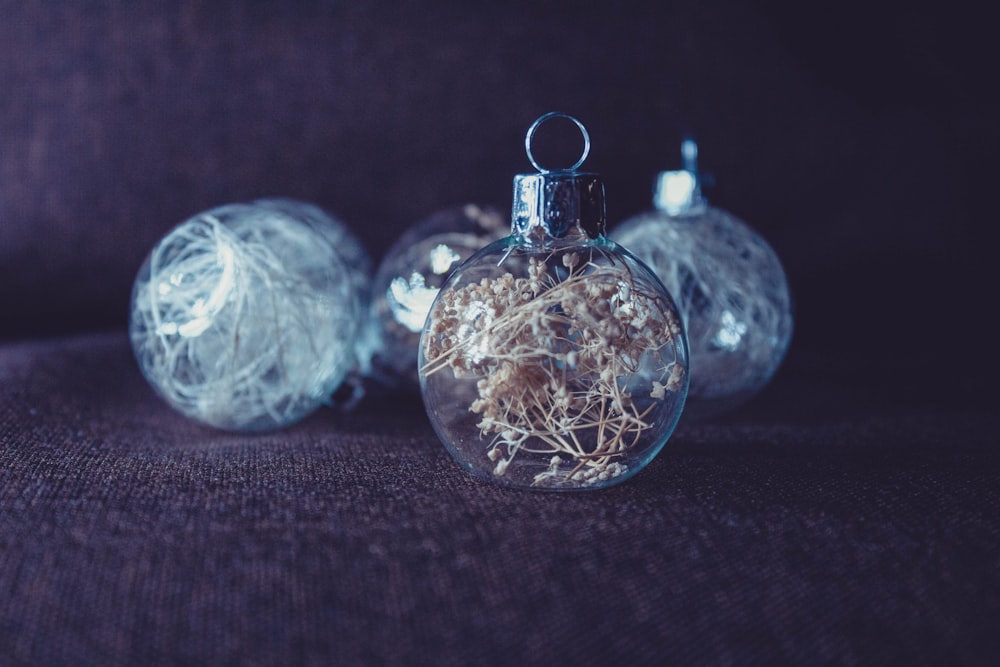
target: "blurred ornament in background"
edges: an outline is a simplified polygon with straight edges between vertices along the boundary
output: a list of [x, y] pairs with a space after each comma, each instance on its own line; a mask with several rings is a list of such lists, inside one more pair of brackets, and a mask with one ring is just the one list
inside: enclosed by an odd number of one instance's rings
[[488, 244], [506, 236], [510, 226], [497, 209], [468, 204], [441, 210], [411, 227], [388, 249], [373, 278], [370, 318], [378, 332], [379, 339], [373, 361], [374, 372], [390, 385], [418, 391], [417, 356], [420, 334], [431, 305], [441, 285], [454, 267]]
[[709, 205], [702, 196], [700, 178], [697, 168], [697, 144], [690, 138], [682, 142], [683, 170], [662, 172], [657, 178], [654, 199], [655, 210], [631, 218], [611, 232], [611, 236], [652, 268], [678, 303], [686, 328], [690, 350], [690, 387], [685, 414], [696, 420], [717, 416], [735, 408], [751, 398], [771, 380], [786, 354], [793, 331], [792, 302], [785, 274], [777, 254], [759, 234], [732, 214]]
[[312, 203], [286, 198], [272, 197], [253, 201], [252, 204], [266, 207], [299, 220], [309, 225], [324, 237], [346, 264], [353, 291], [359, 297], [355, 316], [360, 325], [355, 339], [354, 350], [355, 362], [345, 380], [344, 384], [334, 397], [334, 406], [345, 411], [355, 407], [365, 394], [365, 378], [372, 373], [372, 359], [379, 342], [378, 330], [368, 322], [367, 314], [371, 298], [372, 260], [358, 238], [349, 231], [348, 227], [331, 214]]
[[269, 430], [292, 424], [326, 403], [358, 361], [356, 348], [364, 297], [359, 291], [367, 278], [358, 276], [368, 261], [360, 244], [340, 222], [313, 205], [281, 198], [224, 205], [196, 215], [177, 226], [154, 246], [138, 272], [132, 291], [129, 333], [135, 357], [146, 380], [169, 405], [190, 418], [215, 427], [232, 430]]
[[[542, 115], [530, 126], [525, 141], [528, 158], [539, 172], [515, 176], [511, 235], [480, 250], [452, 271], [436, 295], [420, 341], [419, 369], [422, 395], [432, 425], [451, 455], [472, 475], [501, 485], [556, 490], [596, 489], [620, 483], [643, 469], [661, 449], [673, 431], [684, 404], [687, 387], [687, 347], [679, 313], [663, 286], [647, 267], [605, 237], [604, 185], [599, 175], [577, 171], [589, 154], [589, 135], [578, 119], [559, 113]], [[582, 157], [568, 169], [551, 170], [540, 167], [532, 152], [532, 139], [540, 124], [556, 117], [572, 121], [585, 138]]]

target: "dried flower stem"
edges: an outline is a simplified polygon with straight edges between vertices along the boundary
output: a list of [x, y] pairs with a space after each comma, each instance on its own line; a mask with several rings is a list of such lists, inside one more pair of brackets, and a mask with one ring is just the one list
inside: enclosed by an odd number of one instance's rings
[[[639, 288], [625, 265], [595, 263], [594, 253], [611, 256], [593, 248], [590, 260], [583, 263], [577, 251], [562, 255], [563, 277], [549, 273], [548, 262], [530, 258], [527, 278], [515, 278], [509, 273], [460, 288], [443, 290], [432, 314], [432, 324], [425, 343], [425, 377], [450, 367], [457, 378], [477, 379], [478, 397], [468, 408], [483, 418], [477, 426], [484, 436], [493, 434], [487, 455], [496, 463], [494, 474], [501, 476], [519, 452], [553, 456], [548, 471], [536, 476], [535, 483], [580, 481], [582, 473], [620, 474], [628, 469], [620, 461], [652, 425], [648, 419], [656, 402], [642, 409], [633, 402], [633, 391], [644, 390], [656, 401], [680, 387], [683, 371], [673, 346], [681, 327], [671, 308], [658, 296]], [[645, 354], [658, 355], [660, 378], [646, 387], [633, 386]], [[562, 455], [577, 463], [569, 472], [559, 472]], [[663, 349], [674, 349], [673, 358], [663, 362]]]

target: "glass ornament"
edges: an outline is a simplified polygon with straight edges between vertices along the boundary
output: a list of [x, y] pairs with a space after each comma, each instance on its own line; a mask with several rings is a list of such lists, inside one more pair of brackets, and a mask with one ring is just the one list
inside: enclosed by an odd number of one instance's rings
[[379, 265], [373, 280], [370, 317], [376, 324], [380, 339], [373, 363], [377, 375], [389, 384], [414, 390], [418, 388], [417, 359], [420, 335], [432, 302], [444, 280], [454, 267], [488, 244], [506, 236], [509, 226], [497, 209], [467, 204], [441, 210], [410, 228], [392, 245]]
[[145, 379], [168, 404], [190, 418], [215, 427], [232, 430], [269, 430], [292, 424], [328, 401], [357, 360], [354, 346], [359, 327], [361, 299], [358, 292], [357, 266], [350, 265], [341, 252], [354, 253], [360, 246], [344, 226], [314, 206], [288, 200], [265, 200], [225, 205], [203, 212], [178, 225], [154, 246], [138, 272], [132, 291], [129, 331], [133, 351]]
[[679, 304], [690, 344], [691, 383], [685, 414], [694, 419], [716, 417], [741, 405], [763, 388], [776, 372], [786, 354], [793, 331], [792, 302], [786, 276], [777, 254], [757, 232], [732, 214], [708, 204], [702, 196], [697, 165], [697, 144], [688, 138], [682, 144], [683, 170], [663, 172], [658, 176], [654, 199], [655, 209], [631, 218], [611, 232], [612, 237], [653, 269]]
[[[589, 153], [589, 136], [579, 120], [558, 112], [541, 116], [529, 128], [525, 142], [527, 154], [538, 173], [515, 176], [511, 235], [478, 251], [451, 273], [435, 297], [420, 340], [418, 364], [422, 395], [432, 424], [452, 456], [473, 475], [501, 485], [555, 490], [594, 489], [619, 483], [640, 471], [659, 452], [675, 428], [687, 394], [687, 345], [677, 307], [654, 274], [632, 255], [604, 236], [604, 187], [599, 175], [577, 171]], [[539, 125], [553, 118], [566, 118], [577, 125], [584, 137], [583, 155], [566, 170], [549, 170], [539, 166], [532, 152], [532, 140]]]
[[372, 260], [359, 239], [351, 233], [347, 226], [315, 204], [288, 198], [271, 197], [255, 200], [253, 204], [263, 206], [295, 218], [309, 225], [323, 236], [347, 265], [349, 279], [354, 293], [357, 297], [357, 308], [351, 316], [360, 322], [354, 345], [354, 364], [344, 380], [347, 391], [338, 391], [333, 400], [334, 406], [346, 410], [355, 407], [365, 395], [364, 378], [372, 374], [372, 359], [379, 345], [378, 329], [368, 323], [367, 314], [371, 298]]

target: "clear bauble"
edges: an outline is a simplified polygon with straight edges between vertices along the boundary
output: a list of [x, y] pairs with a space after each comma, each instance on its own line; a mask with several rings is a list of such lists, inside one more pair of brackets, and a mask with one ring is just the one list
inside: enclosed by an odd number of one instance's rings
[[792, 302], [786, 276], [778, 256], [760, 234], [732, 214], [707, 204], [700, 196], [696, 171], [690, 168], [679, 172], [665, 172], [660, 176], [655, 210], [633, 217], [611, 232], [611, 236], [651, 267], [676, 300], [684, 322], [690, 348], [691, 379], [686, 415], [693, 419], [711, 418], [737, 408], [759, 392], [772, 378], [787, 353], [793, 330]]
[[432, 302], [443, 282], [453, 269], [483, 247], [506, 236], [510, 225], [496, 209], [470, 204], [441, 209], [412, 227], [398, 238], [381, 261], [373, 279], [370, 317], [378, 333], [379, 340], [373, 361], [374, 372], [386, 384], [414, 391], [418, 389], [417, 358], [420, 335]]
[[341, 223], [314, 207], [299, 208], [292, 200], [266, 200], [252, 203], [229, 204], [198, 214], [174, 228], [154, 246], [142, 265], [133, 286], [129, 331], [132, 347], [142, 373], [153, 388], [174, 408], [191, 418], [214, 427], [233, 430], [268, 430], [292, 424], [325, 403], [357, 361], [355, 346], [361, 318], [362, 297], [358, 294], [357, 257], [350, 264], [345, 258], [361, 247]]
[[[540, 173], [515, 176], [511, 235], [480, 250], [452, 272], [436, 296], [421, 336], [418, 363], [422, 395], [432, 424], [451, 455], [474, 476], [502, 485], [556, 490], [597, 489], [621, 482], [642, 470], [663, 447], [678, 422], [687, 394], [687, 346], [679, 312], [657, 277], [635, 257], [603, 236], [605, 221], [604, 188], [599, 176], [576, 171], [589, 152], [589, 135], [577, 119], [554, 112], [540, 117], [529, 129], [525, 143], [528, 156]], [[553, 118], [571, 119], [585, 136], [583, 156], [570, 169], [553, 171], [540, 168], [532, 153], [532, 138], [540, 123]]]
[[379, 344], [379, 331], [366, 317], [371, 301], [372, 259], [359, 240], [344, 223], [330, 213], [312, 203], [288, 198], [272, 197], [253, 201], [253, 205], [264, 207], [294, 218], [309, 225], [326, 239], [346, 265], [348, 278], [357, 300], [356, 317], [359, 323], [354, 343], [354, 362], [340, 390], [335, 393], [333, 406], [341, 410], [351, 410], [364, 398], [366, 391], [366, 380], [372, 373], [372, 361]]

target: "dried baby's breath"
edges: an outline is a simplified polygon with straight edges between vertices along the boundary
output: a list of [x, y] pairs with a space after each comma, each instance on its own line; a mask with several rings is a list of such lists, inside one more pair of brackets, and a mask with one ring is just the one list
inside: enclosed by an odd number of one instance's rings
[[[531, 257], [525, 279], [508, 273], [459, 288], [443, 290], [431, 315], [429, 334], [425, 338], [425, 377], [449, 368], [457, 378], [475, 380], [478, 396], [468, 408], [482, 418], [477, 425], [483, 436], [490, 436], [486, 455], [495, 464], [494, 474], [502, 477], [519, 452], [550, 456], [548, 468], [534, 477], [535, 484], [590, 485], [627, 472], [625, 456], [653, 425], [655, 402], [681, 387], [684, 373], [673, 344], [682, 331], [673, 310], [661, 298], [637, 285], [630, 270], [622, 264], [599, 264], [574, 252], [563, 254], [560, 271], [550, 271], [546, 261]], [[655, 381], [637, 373], [646, 354], [655, 355], [660, 375]], [[654, 399], [641, 409], [632, 396]]]

